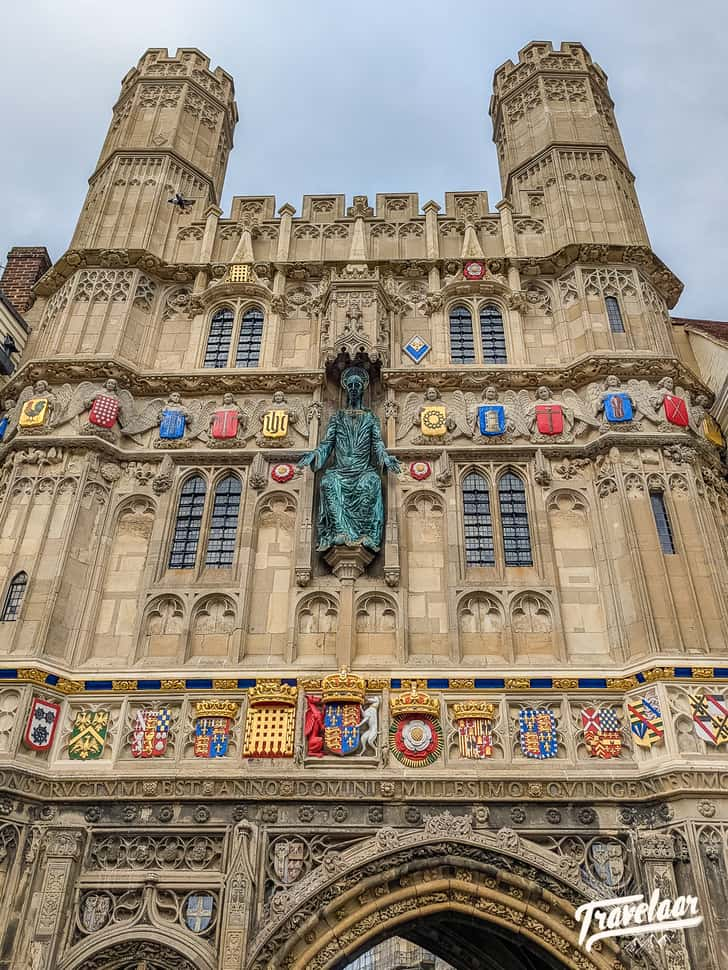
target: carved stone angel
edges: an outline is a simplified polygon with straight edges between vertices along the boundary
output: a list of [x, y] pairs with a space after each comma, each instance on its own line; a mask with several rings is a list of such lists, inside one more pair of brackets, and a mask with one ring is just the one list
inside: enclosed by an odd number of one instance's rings
[[132, 416], [122, 429], [125, 434], [132, 437], [142, 434], [151, 428], [160, 426], [159, 439], [154, 442], [154, 447], [180, 447], [186, 445], [193, 439], [206, 436], [210, 423], [210, 416], [215, 405], [213, 401], [195, 401], [184, 404], [179, 392], [171, 392], [166, 401], [160, 398], [153, 399]]
[[517, 431], [525, 437], [559, 436], [564, 440], [570, 440], [574, 435], [582, 432], [587, 425], [598, 430], [599, 422], [588, 411], [584, 402], [571, 388], [562, 392], [560, 401], [555, 400], [550, 389], [541, 385], [536, 392], [535, 400], [531, 400], [527, 391], [509, 392], [504, 396]]
[[[454, 437], [460, 434], [471, 439], [474, 435], [475, 423], [477, 416], [477, 401], [474, 394], [455, 391], [452, 397], [452, 405], [448, 408], [443, 404], [439, 390], [432, 385], [426, 389], [423, 397], [414, 392], [409, 393], [405, 399], [397, 439], [401, 439], [414, 428], [419, 429], [421, 433], [412, 439], [414, 443], [432, 443], [432, 437], [443, 436], [447, 433]], [[426, 435], [425, 431], [427, 415], [434, 412], [439, 412], [442, 430]]]
[[79, 429], [84, 433], [95, 433], [105, 437], [118, 424], [122, 430], [134, 415], [134, 401], [129, 391], [119, 388], [117, 380], [111, 378], [102, 385], [86, 382], [79, 384], [59, 414], [56, 424], [66, 423], [84, 411], [89, 410], [87, 422]]
[[674, 381], [671, 377], [665, 377], [658, 382], [657, 389], [650, 395], [650, 402], [656, 412], [663, 411], [659, 419], [679, 427], [688, 427], [690, 423], [689, 409], [690, 403], [690, 396], [684, 389], [675, 386]]
[[309, 434], [308, 419], [308, 410], [305, 404], [298, 400], [288, 401], [284, 392], [278, 389], [272, 396], [271, 401], [259, 401], [251, 408], [247, 408], [247, 428], [250, 433], [245, 435], [246, 439], [255, 434], [257, 447], [287, 447], [292, 444], [288, 433], [291, 429], [307, 439]]
[[65, 385], [58, 394], [51, 391], [48, 383], [44, 380], [37, 380], [35, 384], [26, 386], [20, 393], [17, 400], [10, 399], [5, 402], [7, 423], [4, 434], [5, 438], [18, 429], [28, 430], [52, 427], [59, 423], [59, 418], [62, 408], [62, 400], [70, 391], [70, 385]]

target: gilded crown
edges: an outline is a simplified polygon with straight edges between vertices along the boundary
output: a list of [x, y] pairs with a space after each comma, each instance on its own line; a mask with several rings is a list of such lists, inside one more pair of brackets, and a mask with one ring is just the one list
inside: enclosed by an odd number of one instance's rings
[[482, 718], [492, 720], [495, 714], [495, 704], [480, 702], [472, 702], [470, 703], [457, 703], [452, 706], [452, 712], [454, 720], [474, 718]]
[[364, 679], [348, 672], [348, 668], [343, 667], [339, 673], [323, 678], [322, 685], [322, 693], [324, 702], [330, 702], [363, 703], [365, 699], [366, 683]]
[[425, 713], [438, 716], [440, 707], [439, 698], [428, 694], [416, 686], [416, 682], [412, 682], [408, 690], [404, 690], [401, 694], [393, 695], [390, 699], [390, 708], [392, 715], [407, 713]]
[[253, 687], [248, 690], [249, 704], [254, 707], [270, 704], [289, 706], [295, 706], [298, 690], [295, 686], [280, 683], [273, 680], [261, 680]]
[[196, 717], [217, 717], [234, 718], [238, 711], [239, 703], [232, 701], [210, 700], [195, 701]]

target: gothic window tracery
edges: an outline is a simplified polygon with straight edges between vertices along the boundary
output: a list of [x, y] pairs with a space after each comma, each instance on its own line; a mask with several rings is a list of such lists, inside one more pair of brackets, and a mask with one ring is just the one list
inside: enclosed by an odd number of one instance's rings
[[196, 561], [206, 494], [206, 484], [202, 476], [193, 476], [187, 480], [180, 493], [175, 529], [170, 554], [169, 569], [183, 569], [194, 568]]
[[481, 308], [479, 313], [481, 337], [481, 345], [483, 357], [483, 363], [490, 364], [496, 364], [507, 363], [505, 335], [502, 315], [500, 309], [495, 304], [484, 304]]
[[168, 569], [194, 569], [198, 564], [198, 558], [204, 567], [217, 568], [230, 568], [234, 565], [242, 490], [242, 482], [236, 474], [230, 473], [221, 478], [211, 491], [211, 496], [207, 499], [207, 484], [201, 475], [195, 475], [186, 481], [180, 493], [168, 565]]
[[206, 566], [219, 567], [230, 567], [233, 563], [241, 495], [241, 481], [234, 475], [228, 475], [219, 482], [215, 490], [205, 560]]
[[259, 363], [264, 318], [262, 309], [256, 306], [250, 308], [243, 313], [237, 347], [235, 367], [257, 367]]
[[498, 493], [505, 566], [532, 566], [533, 562], [524, 480], [510, 471], [502, 475], [498, 482]]
[[244, 309], [236, 326], [236, 312], [229, 306], [222, 306], [213, 313], [208, 334], [203, 364], [204, 367], [218, 368], [235, 367], [255, 367], [259, 365], [264, 323], [264, 311], [259, 305], [253, 305]]
[[492, 517], [490, 503], [490, 493], [486, 479], [477, 472], [471, 472], [464, 479], [462, 485], [463, 509], [466, 565], [471, 566], [495, 566], [495, 559]]
[[653, 514], [662, 552], [670, 555], [675, 554], [675, 547], [672, 529], [664, 499], [663, 493], [658, 491], [649, 491], [650, 498]]
[[0, 618], [0, 622], [9, 622], [16, 621], [20, 612], [25, 593], [28, 578], [26, 572], [22, 571], [16, 574], [11, 581], [7, 591]]
[[[470, 305], [459, 303], [450, 308], [449, 314], [450, 356], [452, 364], [473, 364], [494, 365], [508, 363], [508, 358], [503, 313], [501, 308], [495, 303], [489, 301]], [[474, 314], [477, 319], [477, 333], [474, 321]]]
[[452, 308], [449, 315], [450, 327], [450, 346], [452, 362], [458, 364], [467, 364], [475, 362], [475, 354], [473, 332], [473, 324], [471, 312], [467, 307], [460, 305]]
[[605, 303], [609, 325], [612, 333], [624, 333], [625, 329], [621, 310], [618, 299], [612, 295], [605, 297]]
[[205, 367], [223, 368], [227, 366], [228, 362], [234, 318], [232, 308], [224, 307], [214, 313], [210, 325], [204, 362]]

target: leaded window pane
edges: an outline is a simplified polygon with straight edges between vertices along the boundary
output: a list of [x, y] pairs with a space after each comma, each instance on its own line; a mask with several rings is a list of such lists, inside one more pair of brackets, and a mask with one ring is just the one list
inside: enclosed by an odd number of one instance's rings
[[606, 297], [605, 302], [610, 330], [614, 333], [624, 333], [625, 329], [619, 303], [616, 297]]
[[450, 346], [452, 363], [461, 364], [475, 363], [475, 359], [472, 314], [468, 308], [460, 306], [453, 308], [450, 312]]
[[228, 567], [232, 565], [234, 556], [241, 495], [241, 484], [236, 475], [229, 475], [220, 482], [215, 491], [212, 513], [208, 537], [205, 564], [212, 567]]
[[234, 318], [233, 311], [229, 308], [222, 308], [213, 315], [210, 326], [204, 362], [205, 367], [223, 368], [228, 366]]
[[466, 565], [471, 566], [495, 566], [495, 559], [492, 520], [491, 513], [489, 488], [484, 478], [476, 473], [470, 473], [465, 478], [462, 485], [464, 530]]
[[197, 476], [187, 480], [181, 491], [169, 562], [169, 569], [179, 569], [194, 568], [196, 560], [205, 501], [206, 485], [201, 477]]
[[19, 572], [12, 580], [8, 589], [0, 618], [1, 622], [8, 622], [17, 620], [20, 610], [25, 592], [28, 578], [26, 572]]
[[503, 319], [500, 310], [495, 305], [485, 305], [480, 312], [480, 323], [483, 360], [484, 364], [498, 364], [507, 363], [507, 355]]
[[259, 363], [264, 318], [262, 310], [257, 306], [246, 311], [242, 319], [236, 355], [236, 367], [257, 367]]
[[663, 553], [668, 554], [675, 554], [675, 548], [672, 530], [664, 500], [663, 494], [659, 492], [650, 492], [650, 498], [656, 527], [661, 547]]
[[525, 489], [523, 482], [517, 475], [509, 472], [501, 477], [498, 484], [499, 503], [505, 562], [505, 566], [529, 566], [533, 564]]

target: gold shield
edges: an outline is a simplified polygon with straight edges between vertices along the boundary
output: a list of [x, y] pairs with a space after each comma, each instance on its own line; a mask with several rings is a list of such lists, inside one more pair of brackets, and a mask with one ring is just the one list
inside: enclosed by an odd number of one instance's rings
[[725, 447], [725, 439], [719, 425], [711, 415], [705, 415], [703, 422], [703, 433], [707, 440], [720, 448]]
[[43, 425], [47, 416], [48, 408], [48, 399], [42, 398], [32, 398], [26, 402], [23, 406], [19, 420], [20, 427], [37, 427]]
[[421, 430], [423, 435], [428, 436], [441, 436], [445, 434], [447, 430], [447, 419], [446, 408], [441, 405], [429, 405], [424, 407], [421, 412]]
[[282, 438], [287, 434], [289, 417], [287, 410], [272, 410], [265, 413], [263, 420], [263, 436], [267, 438]]

